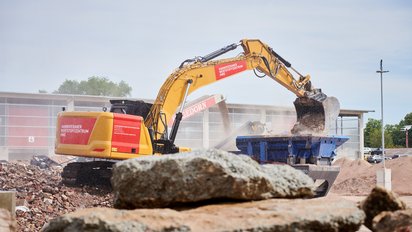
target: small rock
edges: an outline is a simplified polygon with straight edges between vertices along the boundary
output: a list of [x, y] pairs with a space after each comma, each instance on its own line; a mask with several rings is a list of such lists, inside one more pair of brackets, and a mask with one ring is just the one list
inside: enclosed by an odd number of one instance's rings
[[30, 210], [28, 207], [24, 206], [16, 206], [15, 210], [16, 212], [19, 211], [25, 212], [29, 212]]
[[48, 198], [46, 198], [42, 201], [45, 203], [51, 205], [53, 204], [53, 200]]
[[376, 186], [371, 192], [365, 200], [361, 202], [360, 207], [366, 214], [365, 222], [365, 226], [372, 230], [373, 229], [372, 224], [374, 217], [384, 211], [393, 211], [406, 209], [406, 204], [393, 192], [389, 191], [382, 187]]
[[406, 210], [400, 210], [393, 212], [391, 212], [385, 211], [376, 216], [373, 220], [373, 225], [374, 231], [379, 232], [399, 232], [412, 231], [412, 209], [408, 209]]
[[29, 203], [25, 200], [27, 199], [21, 198], [20, 199], [16, 199], [16, 206], [27, 206], [28, 204]]
[[67, 191], [65, 194], [68, 196], [72, 196], [75, 195], [75, 192], [71, 191]]
[[57, 189], [50, 186], [44, 186], [42, 189], [42, 191], [46, 193], [55, 194], [59, 193], [58, 187]]

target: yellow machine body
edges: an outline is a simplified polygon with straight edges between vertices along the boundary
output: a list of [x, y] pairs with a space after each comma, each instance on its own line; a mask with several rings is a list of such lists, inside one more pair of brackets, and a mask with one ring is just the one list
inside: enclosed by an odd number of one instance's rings
[[92, 158], [113, 159], [120, 159], [120, 160], [153, 154], [152, 144], [148, 130], [143, 122], [143, 118], [139, 116], [105, 112], [60, 112], [58, 115], [58, 120], [56, 134], [56, 139], [55, 154], [67, 154], [75, 156], [79, 156]]

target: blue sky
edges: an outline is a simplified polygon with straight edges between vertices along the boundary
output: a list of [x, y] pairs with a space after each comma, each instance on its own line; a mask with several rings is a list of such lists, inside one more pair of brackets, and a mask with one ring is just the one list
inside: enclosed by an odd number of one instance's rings
[[[0, 91], [37, 93], [40, 89], [52, 92], [66, 79], [84, 80], [91, 76], [104, 76], [116, 82], [124, 80], [133, 87], [132, 98], [155, 98], [164, 80], [184, 59], [207, 54], [215, 50], [244, 38], [257, 38], [268, 44], [303, 74], [310, 74], [314, 85], [327, 94], [338, 98], [343, 109], [376, 110], [365, 117], [380, 118], [380, 79], [377, 73], [380, 59], [384, 59], [384, 69], [391, 71], [384, 75], [385, 123], [398, 123], [407, 113], [412, 112], [412, 4], [408, 1], [296, 1], [271, 1], [267, 0], [247, 1], [182, 1], [106, 1], [102, 0], [46, 1], [18, 1], [0, 1]], [[255, 77], [253, 72], [247, 72], [206, 87], [190, 96], [189, 100], [207, 94], [223, 93], [229, 103], [261, 104], [292, 107], [295, 96], [278, 84], [267, 78], [262, 80]], [[236, 56], [242, 50], [238, 50], [230, 55]]]

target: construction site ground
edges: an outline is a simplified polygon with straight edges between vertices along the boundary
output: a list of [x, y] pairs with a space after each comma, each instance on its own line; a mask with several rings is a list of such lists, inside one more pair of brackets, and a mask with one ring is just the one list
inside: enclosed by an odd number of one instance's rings
[[[376, 171], [383, 169], [383, 163], [371, 164], [364, 160], [352, 160], [345, 158], [340, 158], [334, 162], [334, 165], [340, 166], [341, 170], [331, 190], [331, 193], [347, 196], [364, 196], [370, 193], [371, 189], [376, 185]], [[391, 169], [391, 173], [392, 191], [400, 195], [412, 195], [412, 185], [410, 185], [412, 178], [412, 149], [388, 149], [386, 153], [386, 157], [391, 157], [396, 154], [401, 155], [406, 155], [395, 159], [384, 160], [386, 168]]]
[[[0, 191], [11, 190], [16, 191], [16, 217], [18, 224], [18, 231], [38, 231], [51, 219], [58, 216], [78, 209], [96, 207], [113, 207], [113, 195], [109, 186], [96, 186], [92, 187], [84, 186], [66, 186], [62, 184], [60, 174], [63, 168], [52, 165], [43, 169], [37, 166], [31, 164], [27, 161], [15, 161], [0, 164]], [[334, 164], [341, 166], [341, 171], [331, 191], [327, 197], [342, 197], [358, 203], [365, 198], [376, 184], [376, 171], [382, 168], [382, 164], [370, 164], [363, 160], [352, 160], [345, 158], [337, 159]], [[392, 190], [400, 195], [402, 200], [410, 207], [412, 207], [412, 185], [410, 184], [412, 179], [412, 156], [405, 156], [391, 160], [386, 160], [386, 167], [392, 169]], [[387, 153], [406, 154], [412, 154], [412, 150], [399, 149], [390, 151]]]

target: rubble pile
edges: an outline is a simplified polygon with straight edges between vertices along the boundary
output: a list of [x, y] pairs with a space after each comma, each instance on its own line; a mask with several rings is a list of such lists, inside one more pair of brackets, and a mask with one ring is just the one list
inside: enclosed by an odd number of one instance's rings
[[113, 197], [111, 193], [111, 189], [107, 186], [90, 187], [86, 186], [78, 187], [69, 187], [62, 184], [60, 175], [62, 168], [52, 166], [43, 170], [38, 166], [31, 165], [23, 162], [14, 162], [12, 163], [4, 163], [0, 164], [0, 190], [5, 191], [16, 191], [16, 213], [17, 227], [18, 231], [39, 231], [45, 223], [60, 215], [74, 211], [78, 209], [94, 207], [112, 207]]

